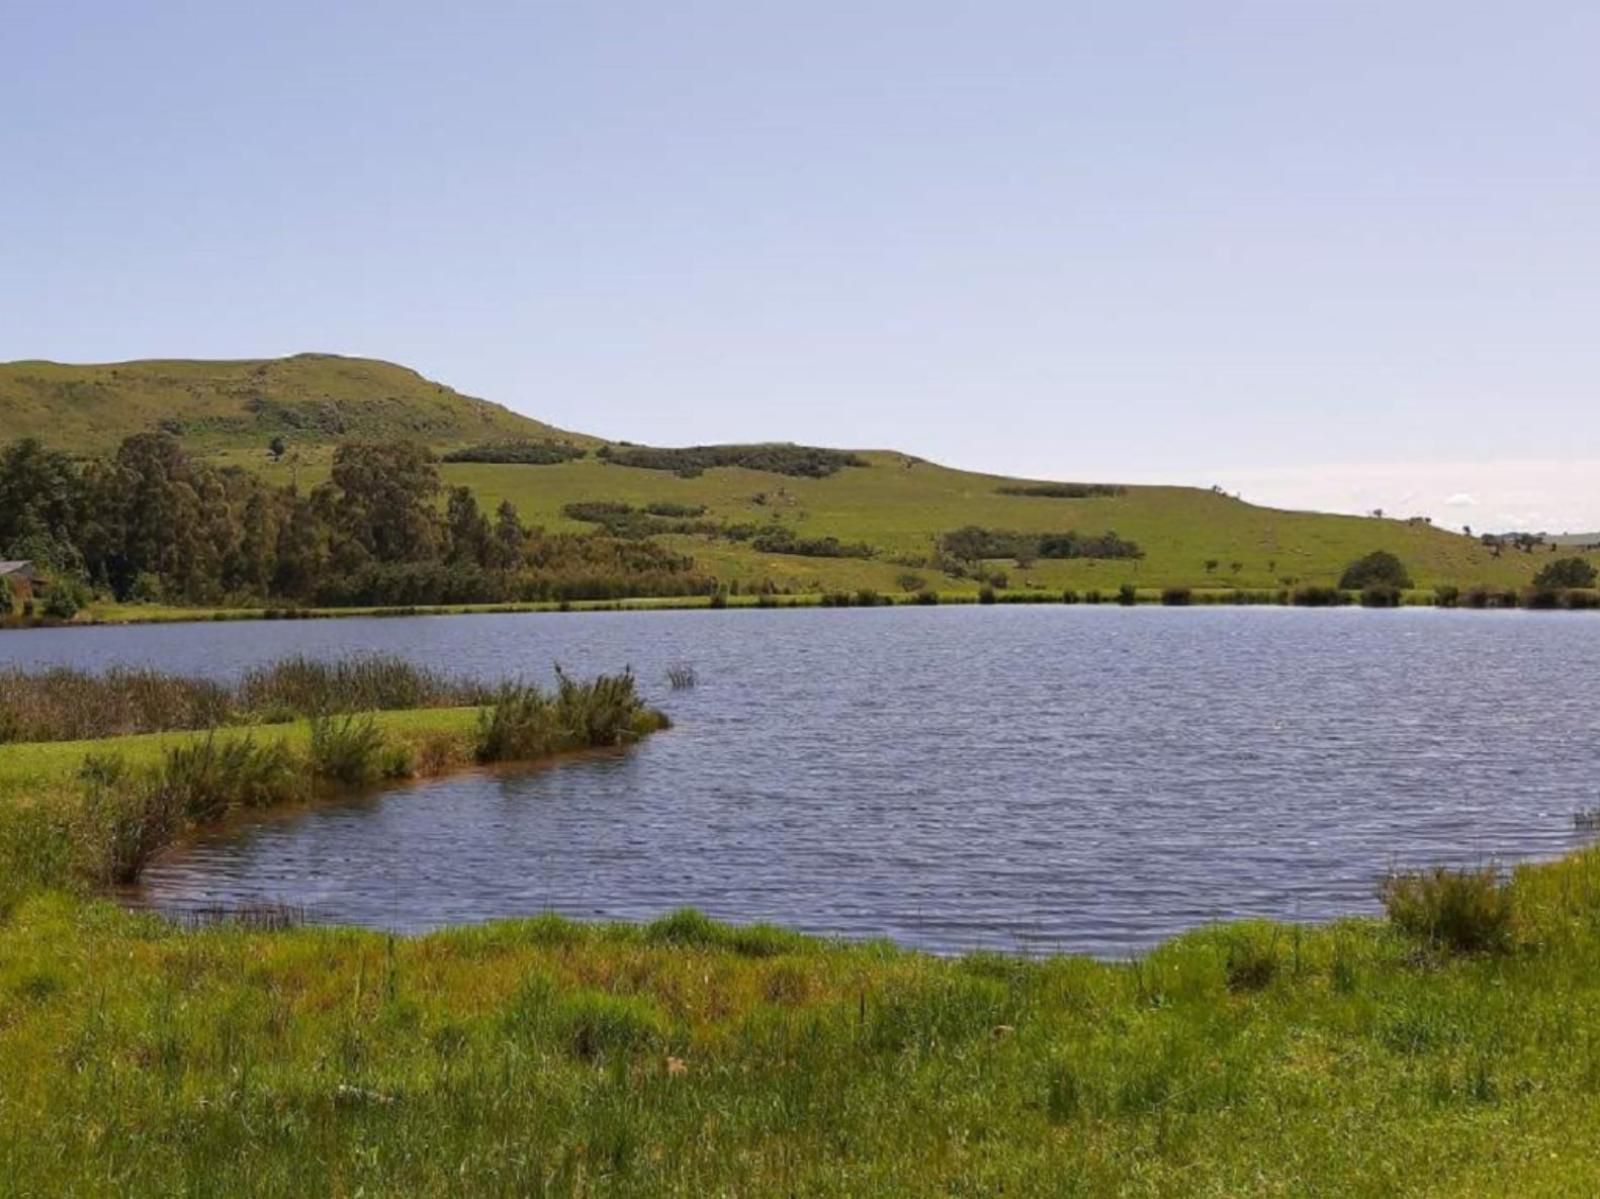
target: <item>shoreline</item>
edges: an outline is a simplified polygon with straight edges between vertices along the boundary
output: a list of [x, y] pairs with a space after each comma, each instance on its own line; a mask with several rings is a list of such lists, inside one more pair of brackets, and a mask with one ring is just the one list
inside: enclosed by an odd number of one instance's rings
[[1600, 591], [1572, 590], [1531, 600], [1526, 592], [1497, 591], [1483, 597], [1483, 602], [1463, 602], [1459, 594], [1446, 603], [1435, 589], [1417, 588], [1400, 593], [1393, 602], [1364, 603], [1360, 592], [1318, 589], [1315, 598], [1301, 598], [1292, 593], [1224, 588], [1137, 588], [1130, 601], [1113, 592], [1075, 594], [1073, 598], [1041, 590], [1000, 591], [991, 595], [977, 592], [928, 592], [893, 595], [878, 592], [650, 597], [610, 600], [543, 601], [521, 604], [474, 604], [336, 608], [185, 608], [123, 604], [93, 606], [72, 620], [15, 616], [0, 622], [0, 632], [39, 629], [116, 627], [194, 623], [261, 622], [443, 616], [566, 614], [605, 612], [702, 611], [945, 606], [1172, 607], [1263, 607], [1474, 610], [1478, 611], [1600, 611]]

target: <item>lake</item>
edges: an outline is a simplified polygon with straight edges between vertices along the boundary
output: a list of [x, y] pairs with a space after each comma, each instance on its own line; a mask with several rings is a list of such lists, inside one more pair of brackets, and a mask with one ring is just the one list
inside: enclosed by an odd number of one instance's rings
[[[1202, 923], [1253, 915], [1310, 921], [1375, 910], [1374, 885], [1387, 868], [1550, 857], [1580, 844], [1572, 813], [1600, 806], [1599, 620], [1559, 613], [1025, 606], [883, 609], [553, 614], [198, 624], [0, 633], [0, 665], [139, 663], [222, 679], [279, 656], [387, 652], [464, 674], [549, 676], [555, 662], [578, 676], [630, 666], [677, 727], [633, 749], [532, 770], [464, 773], [354, 800], [254, 817], [207, 834], [152, 863], [135, 900], [163, 909], [282, 901], [317, 919], [404, 930], [552, 911], [578, 918], [644, 920], [685, 905], [734, 922], [768, 921], [826, 935], [883, 937], [941, 952], [979, 948], [1121, 955]], [[700, 685], [671, 692], [664, 673], [674, 663], [692, 663]]]

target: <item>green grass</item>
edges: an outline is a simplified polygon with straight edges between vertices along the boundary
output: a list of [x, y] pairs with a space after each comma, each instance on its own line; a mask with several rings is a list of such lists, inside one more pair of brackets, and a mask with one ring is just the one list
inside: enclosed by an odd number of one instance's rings
[[113, 451], [123, 438], [172, 422], [188, 446], [252, 466], [266, 460], [267, 445], [277, 435], [310, 460], [326, 459], [327, 448], [338, 440], [415, 439], [443, 447], [509, 438], [541, 440], [552, 436], [594, 446], [596, 439], [569, 434], [423, 378], [408, 368], [380, 361], [323, 354], [303, 354], [281, 359], [221, 361], [153, 360], [94, 365], [72, 365], [35, 361], [0, 363], [0, 425], [7, 439], [33, 435], [54, 446], [79, 452]]
[[766, 929], [728, 929], [687, 913], [643, 927], [579, 925], [547, 917], [403, 939], [343, 930], [180, 929], [103, 904], [38, 893], [0, 925], [0, 1169], [11, 1193], [97, 1195], [235, 1194], [1126, 1195], [1589, 1195], [1600, 1175], [1600, 1044], [1589, 1031], [1600, 1016], [1600, 855], [1520, 871], [1513, 889], [1524, 924], [1520, 947], [1505, 955], [1443, 955], [1377, 920], [1306, 930], [1257, 924], [1193, 932], [1128, 965], [1062, 957], [1034, 963], [984, 954], [948, 961], [880, 945], [834, 945]]

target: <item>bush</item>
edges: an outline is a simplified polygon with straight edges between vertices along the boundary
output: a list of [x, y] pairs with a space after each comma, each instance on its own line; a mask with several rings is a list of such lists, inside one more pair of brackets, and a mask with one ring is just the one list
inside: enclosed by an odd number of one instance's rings
[[1047, 483], [1033, 484], [1004, 485], [996, 488], [996, 493], [1001, 495], [1025, 497], [1077, 499], [1119, 497], [1126, 494], [1126, 487], [1119, 485], [1088, 483]]
[[857, 606], [869, 608], [892, 602], [880, 596], [875, 590], [868, 588], [862, 588], [857, 591], [855, 601]]
[[367, 786], [386, 776], [398, 773], [393, 755], [386, 753], [384, 739], [372, 715], [316, 716], [311, 721], [311, 764], [316, 775], [348, 786]]
[[915, 603], [922, 605], [932, 606], [939, 604], [939, 597], [937, 592], [930, 590], [919, 590], [915, 596]]
[[997, 599], [995, 588], [989, 585], [985, 585], [979, 590], [978, 601], [981, 604], [995, 604]]
[[1592, 564], [1580, 557], [1565, 557], [1550, 563], [1538, 572], [1533, 581], [1535, 587], [1559, 589], [1578, 588], [1585, 589], [1594, 587], [1600, 574]]
[[1401, 605], [1402, 594], [1398, 588], [1386, 584], [1370, 583], [1361, 589], [1359, 600], [1362, 606], [1369, 608], [1395, 608]]
[[1593, 590], [1575, 589], [1568, 589], [1563, 594], [1563, 605], [1570, 610], [1589, 610], [1600, 608], [1600, 594]]
[[501, 441], [470, 446], [445, 453], [441, 460], [447, 463], [483, 463], [533, 465], [552, 465], [586, 457], [587, 451], [569, 443], [552, 440], [536, 441], [523, 439]]
[[88, 604], [90, 597], [87, 587], [74, 576], [63, 576], [55, 581], [46, 592], [41, 613], [53, 619], [67, 621], [73, 619], [80, 610]]
[[1068, 588], [1062, 592], [1061, 601], [1064, 604], [1072, 605], [1080, 602], [1080, 597], [1076, 590]]
[[1137, 602], [1137, 590], [1132, 584], [1125, 583], [1119, 586], [1117, 601], [1121, 606], [1134, 606]]
[[1187, 606], [1191, 604], [1193, 598], [1191, 589], [1187, 587], [1168, 587], [1163, 590], [1161, 596], [1161, 604], [1168, 606]]
[[1385, 879], [1379, 892], [1389, 918], [1397, 928], [1454, 952], [1467, 953], [1503, 951], [1511, 947], [1514, 915], [1511, 892], [1493, 866], [1459, 871], [1442, 867], [1423, 872], [1394, 874]]
[[1434, 597], [1436, 606], [1442, 608], [1456, 608], [1460, 601], [1460, 590], [1457, 586], [1445, 584], [1436, 587]]
[[1521, 595], [1521, 606], [1534, 610], [1553, 610], [1562, 606], [1563, 592], [1555, 588], [1534, 586], [1526, 589]]
[[868, 461], [853, 453], [807, 446], [774, 443], [746, 445], [715, 445], [680, 448], [660, 448], [637, 446], [604, 446], [597, 453], [597, 457], [614, 465], [675, 472], [682, 477], [695, 477], [714, 467], [737, 467], [798, 477], [823, 478], [847, 467], [868, 467]]
[[926, 579], [921, 575], [910, 572], [898, 574], [896, 582], [901, 591], [907, 593], [921, 592], [926, 586]]
[[1336, 587], [1313, 586], [1298, 587], [1293, 593], [1291, 599], [1292, 603], [1297, 606], [1317, 607], [1340, 606], [1347, 602], [1347, 597], [1344, 591]]
[[1385, 585], [1401, 590], [1410, 589], [1413, 585], [1411, 578], [1398, 558], [1388, 551], [1375, 551], [1350, 564], [1343, 573], [1339, 583], [1340, 590], [1357, 591], [1374, 584]]

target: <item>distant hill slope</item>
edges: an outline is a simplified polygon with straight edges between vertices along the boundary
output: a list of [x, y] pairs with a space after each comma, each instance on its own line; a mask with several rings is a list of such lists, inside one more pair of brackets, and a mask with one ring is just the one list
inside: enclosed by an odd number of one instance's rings
[[[593, 453], [555, 464], [445, 463], [440, 470], [447, 484], [470, 486], [487, 508], [509, 498], [527, 520], [558, 531], [597, 527], [572, 518], [569, 505], [629, 505], [639, 511], [693, 512], [703, 531], [657, 534], [730, 584], [897, 592], [919, 578], [941, 591], [975, 591], [978, 581], [945, 577], [929, 560], [938, 537], [967, 525], [1028, 534], [1117, 534], [1138, 543], [1143, 558], [996, 560], [1011, 589], [1115, 591], [1119, 585], [1270, 589], [1334, 582], [1348, 562], [1375, 549], [1391, 550], [1407, 564], [1417, 584], [1525, 586], [1549, 558], [1550, 548], [1496, 553], [1476, 540], [1421, 523], [1263, 508], [1209, 490], [1135, 485], [1107, 494], [1019, 485], [1019, 481], [954, 469], [888, 451], [861, 452], [858, 465], [832, 466], [818, 478], [716, 462], [733, 460], [771, 464], [774, 455], [699, 454], [680, 471], [674, 455], [614, 448], [617, 462]], [[176, 432], [190, 451], [309, 487], [327, 476], [334, 446], [350, 439], [416, 439], [439, 450], [511, 439], [560, 439], [593, 451], [603, 440], [554, 428], [380, 361], [304, 353], [285, 359], [249, 361], [149, 361], [89, 366], [26, 362], [0, 365], [0, 444], [26, 434], [86, 455], [110, 450], [131, 433], [163, 428]], [[806, 543], [832, 538], [848, 547], [867, 547], [871, 557], [835, 557], [769, 552], [716, 531], [777, 526]], [[274, 463], [266, 445], [282, 434], [292, 451]], [[802, 460], [827, 454], [798, 448]]]
[[98, 365], [67, 365], [34, 360], [0, 364], [0, 441], [31, 435], [73, 452], [93, 453], [110, 449], [131, 434], [165, 428], [196, 450], [263, 448], [277, 435], [294, 445], [329, 445], [342, 440], [412, 438], [440, 448], [501, 439], [565, 439], [589, 446], [598, 440], [565, 432], [429, 380], [411, 369], [381, 361], [322, 354], [302, 354], [280, 359], [223, 361], [150, 360]]

